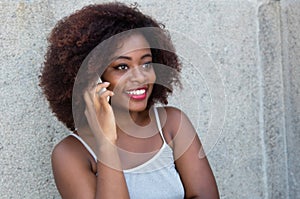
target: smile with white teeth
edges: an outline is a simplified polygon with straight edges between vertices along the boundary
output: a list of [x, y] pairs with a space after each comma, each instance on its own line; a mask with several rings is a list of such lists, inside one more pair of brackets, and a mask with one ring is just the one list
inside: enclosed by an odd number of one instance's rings
[[141, 90], [136, 90], [126, 91], [127, 94], [132, 95], [142, 95], [147, 91], [144, 89], [139, 89]]

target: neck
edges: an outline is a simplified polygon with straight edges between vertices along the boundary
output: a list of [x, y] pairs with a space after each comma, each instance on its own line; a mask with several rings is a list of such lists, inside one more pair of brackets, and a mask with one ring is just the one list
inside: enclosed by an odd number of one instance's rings
[[146, 109], [143, 111], [138, 112], [126, 110], [114, 110], [118, 134], [125, 134], [138, 138], [145, 138], [153, 136], [152, 130], [150, 129], [156, 130], [156, 126], [154, 113], [153, 113], [152, 109]]
[[114, 109], [114, 114], [117, 122], [126, 123], [132, 123], [132, 122], [136, 124], [137, 125], [143, 126], [148, 124], [150, 121], [150, 110], [146, 109], [142, 111], [137, 112], [135, 111], [124, 110]]

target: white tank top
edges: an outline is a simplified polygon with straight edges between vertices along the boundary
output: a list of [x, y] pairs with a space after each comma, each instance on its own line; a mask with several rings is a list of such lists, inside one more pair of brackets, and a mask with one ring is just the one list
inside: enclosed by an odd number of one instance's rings
[[[140, 165], [131, 169], [123, 170], [127, 185], [130, 196], [131, 199], [180, 199], [184, 198], [184, 189], [178, 173], [175, 168], [174, 160], [173, 156], [173, 152], [171, 148], [166, 142], [163, 135], [159, 117], [156, 107], [155, 106], [154, 111], [156, 120], [159, 131], [163, 141], [163, 144], [161, 148], [151, 159]], [[82, 138], [75, 134], [71, 134], [79, 140], [85, 147], [90, 153], [97, 162], [97, 157], [93, 151]]]

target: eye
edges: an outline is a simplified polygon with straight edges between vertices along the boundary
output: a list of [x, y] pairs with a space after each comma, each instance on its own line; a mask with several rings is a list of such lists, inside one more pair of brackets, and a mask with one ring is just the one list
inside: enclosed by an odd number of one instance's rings
[[141, 66], [145, 69], [151, 69], [152, 67], [153, 62], [152, 64], [152, 62], [148, 62], [146, 63], [145, 63]]
[[129, 67], [125, 64], [120, 64], [115, 67], [114, 68], [118, 70], [127, 70], [128, 68]]

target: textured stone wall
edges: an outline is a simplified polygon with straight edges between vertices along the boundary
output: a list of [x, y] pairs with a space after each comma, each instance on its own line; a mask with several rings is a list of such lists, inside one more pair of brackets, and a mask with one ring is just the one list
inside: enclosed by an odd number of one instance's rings
[[288, 187], [289, 198], [300, 198], [300, 192], [299, 182], [300, 176], [300, 162], [299, 164], [300, 144], [300, 35], [299, 31], [300, 25], [300, 13], [299, 9], [300, 5], [300, 1], [283, 1], [281, 4], [281, 22], [282, 44], [282, 62], [284, 97], [283, 95], [284, 103], [285, 125], [286, 141], [286, 161], [287, 169], [286, 169], [288, 181]]
[[[137, 0], [141, 10], [164, 23], [171, 34], [184, 66], [182, 74], [183, 90], [175, 92], [170, 101], [170, 105], [177, 105], [189, 115], [201, 138], [206, 150], [219, 187], [221, 198], [300, 198], [300, 163], [298, 158], [300, 151], [300, 0], [232, 0], [228, 1], [218, 0], [189, 0], [185, 1], [175, 0]], [[0, 61], [0, 198], [60, 198], [55, 186], [51, 170], [50, 156], [53, 146], [69, 132], [51, 113], [38, 85], [39, 76], [47, 46], [46, 38], [50, 31], [58, 20], [87, 4], [108, 1], [75, 0], [69, 1], [47, 0], [0, 0]], [[130, 4], [135, 1], [123, 1]]]

